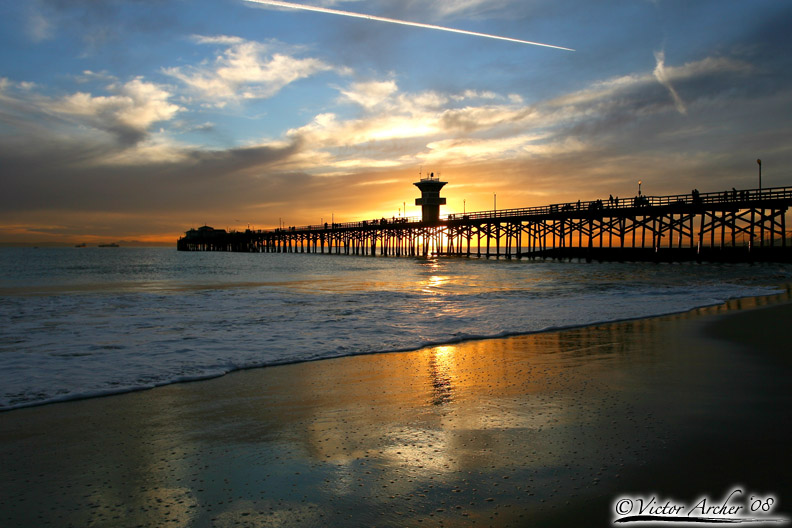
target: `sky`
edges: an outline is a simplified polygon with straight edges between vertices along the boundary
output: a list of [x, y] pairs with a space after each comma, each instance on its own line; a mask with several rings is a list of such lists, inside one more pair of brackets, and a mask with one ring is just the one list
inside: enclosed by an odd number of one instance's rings
[[592, 2], [588, 0], [295, 0], [301, 3], [572, 48], [573, 51], [234, 0], [31, 0], [0, 3], [0, 243], [62, 243], [120, 241], [173, 244], [186, 229], [206, 225], [227, 229], [268, 228], [419, 214], [413, 182], [432, 172], [446, 181], [444, 213], [524, 207], [637, 194], [639, 179], [646, 195], [758, 188], [758, 158], [762, 159], [762, 187], [792, 186], [792, 31], [792, 3], [774, 0], [633, 0]]

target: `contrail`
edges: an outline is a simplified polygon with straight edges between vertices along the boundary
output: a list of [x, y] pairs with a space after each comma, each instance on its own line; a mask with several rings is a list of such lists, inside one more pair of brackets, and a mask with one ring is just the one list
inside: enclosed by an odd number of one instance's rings
[[664, 51], [655, 52], [656, 63], [656, 67], [653, 73], [655, 77], [662, 85], [668, 89], [674, 101], [676, 107], [679, 112], [684, 115], [687, 113], [685, 105], [681, 98], [672, 85], [666, 73], [664, 63]]
[[371, 15], [313, 6], [275, 0], [245, 0], [249, 2], [280, 7], [296, 9], [352, 17], [409, 26], [450, 32], [526, 44], [551, 48], [569, 51], [575, 51], [574, 49], [553, 45], [488, 34], [452, 28], [428, 24], [407, 21]]

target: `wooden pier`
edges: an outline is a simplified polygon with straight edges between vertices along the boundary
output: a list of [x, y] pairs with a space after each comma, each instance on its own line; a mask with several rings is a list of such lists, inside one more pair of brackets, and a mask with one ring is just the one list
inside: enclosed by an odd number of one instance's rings
[[516, 259], [529, 258], [647, 261], [792, 261], [792, 250], [786, 229], [786, 213], [792, 201], [792, 187], [737, 190], [664, 196], [642, 196], [626, 199], [613, 198], [555, 204], [538, 207], [484, 211], [442, 216], [435, 215], [440, 205], [445, 203], [436, 184], [430, 197], [416, 200], [417, 205], [424, 205], [424, 215], [420, 218], [392, 218], [262, 230], [226, 231], [204, 227], [187, 231], [177, 244], [178, 250], [339, 254], [424, 257], [443, 256]]

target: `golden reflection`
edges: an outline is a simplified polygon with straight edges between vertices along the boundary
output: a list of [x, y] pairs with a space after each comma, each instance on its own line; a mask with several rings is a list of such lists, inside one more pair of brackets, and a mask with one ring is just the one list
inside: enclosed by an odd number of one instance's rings
[[443, 266], [439, 260], [440, 259], [432, 259], [426, 261], [424, 264], [426, 273], [429, 275], [425, 280], [420, 281], [418, 285], [422, 292], [427, 293], [438, 293], [438, 289], [450, 283], [451, 277], [442, 273]]
[[[455, 437], [447, 431], [428, 431], [422, 428], [410, 428], [406, 427], [392, 432], [389, 436], [390, 445], [381, 453], [390, 464], [407, 469], [413, 477], [424, 479], [459, 470], [460, 466], [460, 459], [453, 454], [456, 447]], [[398, 488], [403, 492], [409, 491], [413, 486], [410, 482], [401, 482]]]
[[443, 286], [449, 282], [450, 278], [446, 276], [440, 276], [434, 275], [423, 281], [419, 283], [422, 292], [427, 293], [439, 293], [437, 289]]
[[442, 405], [453, 400], [453, 387], [452, 383], [454, 360], [454, 346], [442, 346], [433, 348], [429, 363], [429, 368], [432, 390], [432, 396], [431, 401], [433, 405]]

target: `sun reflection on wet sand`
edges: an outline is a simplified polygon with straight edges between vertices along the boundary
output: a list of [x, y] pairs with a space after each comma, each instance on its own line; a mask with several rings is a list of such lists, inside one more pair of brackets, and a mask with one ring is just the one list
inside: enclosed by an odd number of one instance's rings
[[431, 382], [433, 392], [431, 403], [435, 405], [441, 405], [452, 401], [453, 397], [454, 387], [452, 383], [452, 379], [454, 366], [454, 354], [455, 348], [451, 345], [432, 348], [433, 352], [429, 362]]

